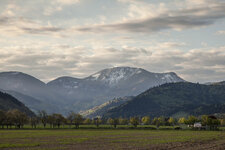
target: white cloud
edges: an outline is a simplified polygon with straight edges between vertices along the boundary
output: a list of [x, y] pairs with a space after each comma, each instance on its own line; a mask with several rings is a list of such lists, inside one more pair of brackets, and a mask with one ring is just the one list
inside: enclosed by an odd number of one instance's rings
[[201, 42], [201, 44], [203, 47], [207, 47], [209, 45], [205, 42]]
[[6, 5], [4, 11], [3, 9], [2, 13], [0, 13], [2, 16], [13, 17], [15, 16], [18, 11], [23, 11], [19, 6], [13, 3], [9, 3], [11, 4]]
[[56, 12], [62, 11], [62, 7], [60, 6], [50, 6], [46, 8], [45, 9], [43, 13], [44, 15], [49, 16]]
[[127, 15], [128, 13], [128, 18], [126, 19], [124, 19], [124, 21], [133, 19], [137, 19], [137, 18], [141, 19], [152, 18], [156, 17], [161, 14], [165, 13], [169, 9], [167, 8], [165, 3], [160, 3], [156, 4], [146, 3], [142, 1], [138, 1], [132, 0], [134, 1], [127, 1], [125, 2], [129, 4]]
[[35, 47], [32, 46], [28, 47], [27, 46], [5, 47], [0, 49], [1, 57], [0, 65], [2, 66], [0, 71], [17, 70], [32, 74], [46, 81], [60, 76], [67, 75], [77, 77], [85, 77], [104, 68], [116, 66], [127, 66], [143, 68], [153, 72], [167, 72], [174, 71], [189, 81], [200, 82], [204, 82], [216, 80], [225, 80], [225, 47], [217, 47], [209, 49], [194, 49], [186, 52], [179, 50], [180, 43], [173, 43], [171, 47], [167, 42], [160, 45], [167, 45], [165, 46], [159, 47], [160, 43], [148, 48], [125, 47], [120, 49], [112, 48], [102, 48], [94, 49], [82, 47], [74, 47], [67, 45], [56, 45], [54, 46], [48, 45], [46, 50], [46, 46], [43, 47], [39, 45]]
[[225, 35], [225, 30], [220, 30], [219, 32], [218, 30], [216, 34], [219, 35]]
[[64, 5], [69, 5], [76, 4], [80, 2], [80, 0], [56, 0], [57, 3]]
[[69, 6], [80, 3], [80, 0], [54, 0], [50, 1], [50, 4], [46, 6], [46, 9], [45, 7], [43, 14], [47, 16], [49, 16], [55, 13], [55, 12], [59, 12], [62, 11], [64, 6]]
[[157, 45], [159, 50], [160, 49], [165, 49], [178, 48], [186, 46], [187, 44], [183, 42], [180, 43], [176, 42], [163, 42], [165, 43], [159, 43], [161, 44]]

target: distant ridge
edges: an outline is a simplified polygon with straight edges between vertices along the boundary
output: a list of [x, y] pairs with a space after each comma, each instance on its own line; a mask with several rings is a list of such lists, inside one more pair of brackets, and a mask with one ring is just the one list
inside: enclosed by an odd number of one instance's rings
[[[73, 111], [78, 112], [90, 109], [94, 107], [102, 104], [116, 97], [135, 96], [150, 88], [167, 83], [180, 82], [184, 82], [184, 80], [172, 72], [166, 73], [153, 73], [140, 68], [124, 67], [115, 67], [102, 70], [87, 77], [82, 79], [75, 78], [66, 76], [58, 78], [46, 84], [38, 79], [29, 75], [19, 72], [4, 72], [0, 73], [0, 88], [12, 94], [35, 112], [39, 111], [41, 109], [45, 109], [49, 113], [61, 113], [66, 115], [68, 112]], [[37, 103], [40, 102], [40, 105]]]

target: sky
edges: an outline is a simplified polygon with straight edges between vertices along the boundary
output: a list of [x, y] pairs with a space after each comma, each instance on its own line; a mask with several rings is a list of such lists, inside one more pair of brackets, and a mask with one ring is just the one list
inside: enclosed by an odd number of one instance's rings
[[145, 69], [151, 72], [174, 72], [187, 81], [204, 83], [205, 82], [221, 81], [225, 80], [225, 0], [116, 0], [10, 0], [0, 0], [0, 71], [19, 71], [29, 74], [46, 82], [61, 76], [70, 76], [80, 78], [86, 77], [105, 68], [124, 66], [136, 67]]

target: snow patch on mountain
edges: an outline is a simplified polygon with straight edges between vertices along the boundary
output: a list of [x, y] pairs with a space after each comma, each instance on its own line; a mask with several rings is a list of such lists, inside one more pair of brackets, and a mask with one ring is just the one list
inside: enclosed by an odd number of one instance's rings
[[164, 80], [169, 81], [169, 82], [173, 80], [173, 77], [169, 74], [164, 75], [161, 79]]
[[142, 73], [142, 71], [140, 69], [135, 73], [138, 74]]
[[164, 75], [161, 79], [165, 81], [167, 83], [173, 82], [177, 82], [179, 80], [176, 74], [174, 73], [168, 73]]
[[99, 73], [95, 73], [97, 74], [93, 74], [91, 77], [94, 79], [92, 80], [97, 80], [101, 74]]
[[115, 67], [117, 68], [112, 68], [103, 70], [97, 73], [92, 75], [92, 80], [98, 80], [109, 85], [109, 86], [113, 86], [120, 82], [121, 80], [125, 80], [136, 74], [138, 74], [142, 73], [142, 70], [138, 68], [122, 67]]
[[120, 69], [120, 70], [112, 72], [107, 73], [106, 76], [105, 76], [101, 79], [105, 82], [109, 83], [111, 85], [118, 83], [121, 79], [125, 79], [127, 76], [126, 77], [126, 72], [124, 70]]

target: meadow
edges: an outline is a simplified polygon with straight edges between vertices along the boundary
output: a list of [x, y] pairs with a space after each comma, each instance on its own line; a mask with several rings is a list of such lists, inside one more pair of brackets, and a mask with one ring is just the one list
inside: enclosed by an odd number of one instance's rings
[[105, 128], [95, 129], [93, 125], [93, 129], [85, 129], [85, 127], [78, 129], [31, 129], [27, 128], [23, 129], [8, 129], [0, 130], [0, 149], [18, 149], [41, 150], [45, 149], [48, 150], [65, 149], [96, 150], [94, 149], [104, 150], [117, 149], [115, 150], [124, 149], [220, 149], [224, 149], [225, 145], [225, 131], [203, 131], [181, 130], [163, 130], [163, 128], [160, 130], [153, 130], [137, 128], [138, 129], [103, 129]]

